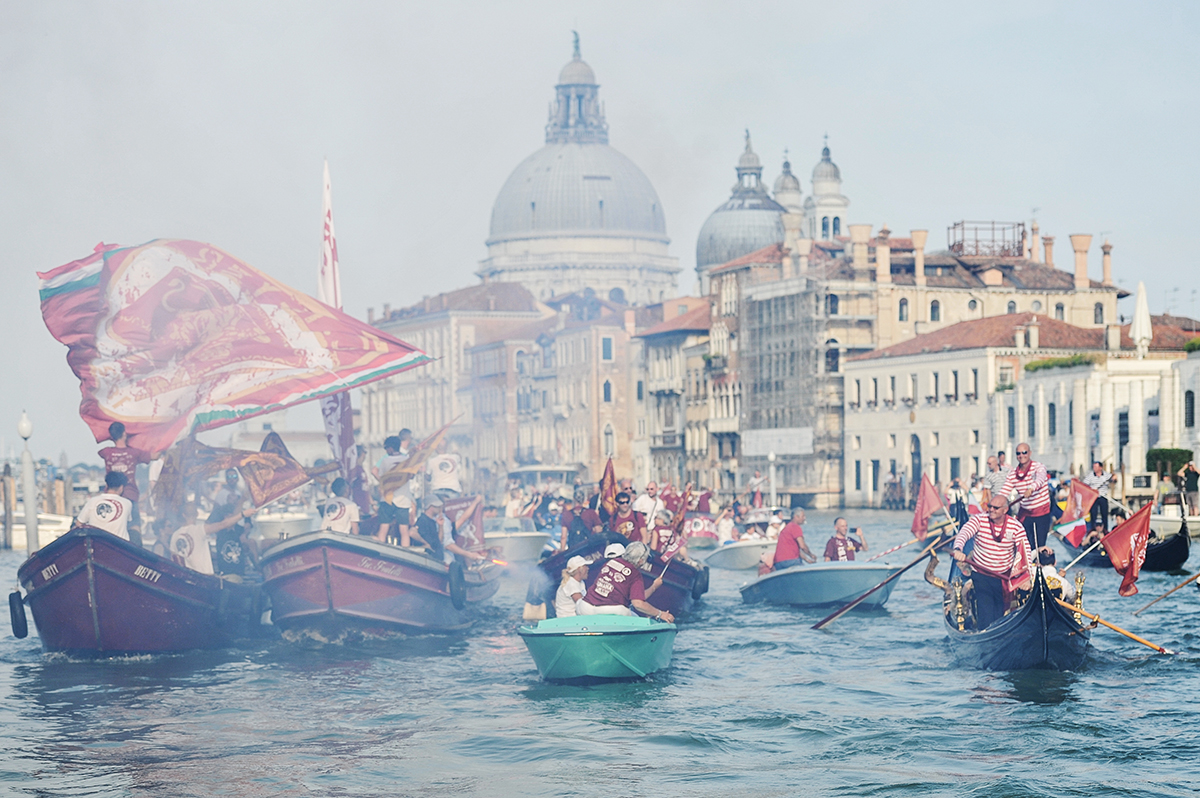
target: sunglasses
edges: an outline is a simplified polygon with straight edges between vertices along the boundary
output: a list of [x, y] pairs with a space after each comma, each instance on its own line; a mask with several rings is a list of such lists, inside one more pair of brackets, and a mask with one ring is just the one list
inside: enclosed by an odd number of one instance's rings
[[1018, 456], [1027, 456], [1031, 453], [1027, 450], [1025, 451], [1017, 451], [1016, 454]]

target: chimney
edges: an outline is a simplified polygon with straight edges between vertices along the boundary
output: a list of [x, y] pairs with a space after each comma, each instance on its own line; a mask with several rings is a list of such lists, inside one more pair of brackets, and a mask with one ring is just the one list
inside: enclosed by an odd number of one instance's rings
[[1035, 263], [1040, 262], [1039, 257], [1038, 250], [1040, 246], [1041, 240], [1038, 223], [1034, 220], [1031, 226], [1031, 233], [1032, 239], [1030, 248], [1029, 259]]
[[624, 311], [624, 328], [627, 334], [631, 337], [635, 335], [636, 331], [636, 314], [635, 310], [630, 308]]
[[869, 266], [869, 259], [868, 250], [871, 231], [871, 225], [863, 225], [849, 225], [853, 257], [853, 269], [858, 270], [866, 270]]
[[373, 324], [375, 320], [374, 309], [373, 307], [368, 307], [367, 311], [368, 323]]
[[382, 315], [381, 320], [385, 321], [390, 319], [391, 312], [390, 303], [383, 303], [382, 308]]
[[1111, 255], [1112, 245], [1106, 240], [1102, 246], [1103, 257], [1102, 258], [1102, 284], [1106, 286], [1112, 286]]
[[927, 242], [928, 230], [912, 230], [910, 234], [914, 248], [914, 272], [915, 284], [918, 286], [926, 286], [925, 265], [925, 247]]
[[426, 294], [423, 298], [423, 308], [424, 312], [430, 312], [430, 296]]
[[1039, 349], [1040, 339], [1040, 326], [1035, 315], [1032, 319], [1028, 327], [1028, 342], [1030, 351]]
[[496, 311], [496, 301], [495, 296], [489, 294], [488, 299], [488, 311]]
[[876, 246], [876, 284], [891, 283], [890, 256], [890, 248], [889, 239], [890, 231], [885, 224], [878, 232]]
[[1086, 290], [1090, 285], [1088, 274], [1088, 251], [1092, 238], [1091, 234], [1075, 234], [1070, 236], [1071, 244], [1075, 254], [1075, 290]]
[[796, 241], [797, 246], [796, 253], [799, 259], [799, 272], [802, 276], [807, 273], [809, 266], [809, 258], [813, 243], [813, 239], [801, 238]]
[[1025, 349], [1026, 329], [1024, 326], [1017, 326], [1014, 330], [1014, 346], [1019, 351]]
[[1046, 266], [1050, 268], [1054, 268], [1053, 253], [1054, 236], [1043, 236], [1042, 239], [1044, 254], [1043, 261]]
[[1107, 351], [1119, 352], [1121, 348], [1121, 329], [1119, 325], [1115, 324], [1110, 324], [1105, 326], [1105, 343]]

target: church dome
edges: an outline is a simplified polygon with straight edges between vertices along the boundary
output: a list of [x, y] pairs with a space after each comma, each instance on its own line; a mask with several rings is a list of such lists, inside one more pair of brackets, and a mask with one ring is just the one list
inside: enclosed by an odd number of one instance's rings
[[565, 66], [560, 73], [558, 84], [563, 85], [577, 84], [582, 85], [596, 85], [594, 72], [589, 65], [577, 56]]
[[822, 158], [814, 168], [812, 178], [814, 185], [814, 192], [816, 183], [821, 182], [841, 181], [840, 172], [839, 168], [831, 160], [829, 147], [826, 145], [822, 151]]
[[774, 184], [772, 193], [777, 195], [784, 192], [793, 192], [800, 193], [801, 189], [800, 182], [791, 171], [790, 162], [785, 160], [783, 164], [783, 171], [777, 179]]
[[703, 271], [783, 240], [784, 230], [781, 215], [788, 210], [771, 198], [761, 183], [762, 165], [751, 146], [749, 133], [747, 131], [745, 150], [739, 159], [737, 169], [738, 181], [733, 188], [731, 197], [711, 214], [702, 226], [697, 240], [696, 261], [698, 270]]

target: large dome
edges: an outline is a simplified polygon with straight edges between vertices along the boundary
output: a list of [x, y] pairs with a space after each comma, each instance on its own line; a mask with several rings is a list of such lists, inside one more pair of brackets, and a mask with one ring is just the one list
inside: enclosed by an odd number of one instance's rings
[[758, 156], [753, 152], [749, 134], [747, 130], [744, 151], [740, 157], [737, 168], [738, 182], [734, 185], [731, 197], [708, 217], [700, 231], [697, 242], [697, 270], [704, 273], [707, 269], [784, 240], [784, 229], [781, 214], [788, 211], [768, 195], [761, 182], [762, 167]]
[[488, 244], [517, 239], [565, 236], [607, 236], [667, 241], [664, 216], [658, 195], [647, 177], [632, 161], [605, 143], [556, 142], [549, 143], [519, 164], [503, 186], [493, 208]]

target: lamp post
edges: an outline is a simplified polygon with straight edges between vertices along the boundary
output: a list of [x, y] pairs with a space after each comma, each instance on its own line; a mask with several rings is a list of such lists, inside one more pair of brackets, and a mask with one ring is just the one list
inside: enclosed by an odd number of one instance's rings
[[776, 454], [772, 451], [768, 453], [770, 492], [770, 499], [771, 507], [775, 507], [778, 503], [777, 499], [776, 480], [776, 464], [775, 466]]
[[37, 491], [33, 458], [28, 446], [28, 439], [32, 436], [33, 425], [24, 409], [17, 427], [19, 436], [26, 442], [22, 456], [22, 485], [27, 552], [30, 557], [41, 548], [38, 530]]

